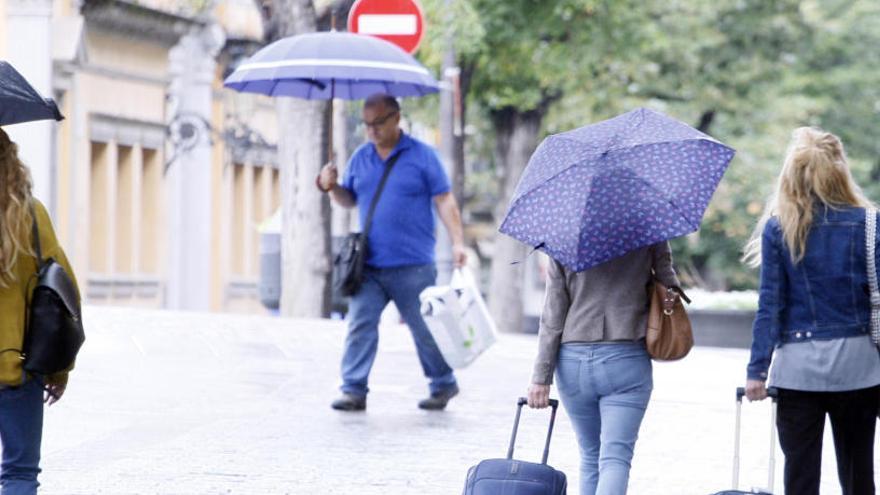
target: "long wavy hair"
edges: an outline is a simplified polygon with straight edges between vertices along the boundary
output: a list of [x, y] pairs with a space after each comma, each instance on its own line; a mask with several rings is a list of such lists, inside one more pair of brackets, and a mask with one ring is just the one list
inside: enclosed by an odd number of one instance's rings
[[29, 240], [32, 216], [29, 210], [32, 199], [32, 185], [29, 171], [18, 157], [18, 147], [9, 137], [4, 130], [0, 127], [0, 287], [6, 288], [15, 282], [15, 267], [20, 255], [34, 255]]
[[814, 207], [819, 203], [831, 208], [852, 207], [870, 207], [874, 204], [867, 199], [852, 177], [843, 144], [836, 135], [814, 127], [802, 127], [794, 130], [774, 194], [769, 198], [763, 214], [744, 249], [743, 261], [754, 267], [761, 264], [761, 237], [767, 221], [773, 216], [777, 217], [793, 263], [801, 262], [805, 254], [807, 237], [814, 218]]

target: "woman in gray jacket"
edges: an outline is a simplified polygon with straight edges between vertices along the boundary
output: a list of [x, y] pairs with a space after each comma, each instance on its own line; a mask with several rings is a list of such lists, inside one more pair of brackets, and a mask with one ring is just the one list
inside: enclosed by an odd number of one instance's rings
[[654, 277], [668, 287], [679, 287], [679, 282], [674, 271], [668, 242], [662, 242], [632, 252], [581, 272], [573, 272], [552, 259], [548, 271], [545, 301], [539, 333], [539, 348], [528, 396], [529, 406], [536, 408], [547, 408], [554, 369], [561, 399], [574, 427], [581, 453], [580, 495], [621, 495], [626, 493], [635, 442], [653, 387], [651, 359], [645, 345], [650, 283]]

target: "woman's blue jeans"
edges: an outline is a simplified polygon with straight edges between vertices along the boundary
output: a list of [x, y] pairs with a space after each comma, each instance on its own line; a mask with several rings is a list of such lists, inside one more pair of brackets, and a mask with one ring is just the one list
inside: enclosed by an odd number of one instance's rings
[[653, 387], [651, 360], [643, 341], [629, 343], [563, 344], [560, 349], [557, 368], [557, 388], [577, 436], [581, 454], [580, 495], [622, 495], [626, 493], [634, 447]]
[[33, 495], [37, 493], [41, 442], [43, 421], [43, 391], [41, 381], [32, 379], [20, 387], [0, 389], [0, 444], [2, 444], [2, 466], [0, 466], [0, 495]]
[[410, 330], [424, 374], [430, 381], [429, 387], [432, 394], [445, 391], [457, 386], [453, 371], [447, 364], [421, 315], [419, 295], [426, 288], [434, 284], [436, 277], [436, 269], [433, 264], [380, 269], [366, 267], [365, 280], [359, 291], [350, 299], [348, 316], [349, 326], [341, 367], [343, 383], [341, 390], [345, 393], [364, 397], [368, 391], [368, 378], [377, 353], [379, 336], [378, 327], [381, 314], [389, 302], [393, 301]]

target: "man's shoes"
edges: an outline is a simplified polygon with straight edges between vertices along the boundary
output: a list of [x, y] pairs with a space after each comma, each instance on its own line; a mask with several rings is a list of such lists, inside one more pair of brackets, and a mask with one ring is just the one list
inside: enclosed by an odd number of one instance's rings
[[331, 405], [332, 409], [343, 411], [363, 411], [366, 407], [366, 396], [358, 396], [346, 393], [344, 393], [341, 398], [334, 401]]
[[454, 384], [451, 388], [438, 392], [432, 393], [430, 397], [419, 402], [418, 407], [424, 410], [444, 410], [450, 399], [457, 395], [459, 392], [459, 387]]

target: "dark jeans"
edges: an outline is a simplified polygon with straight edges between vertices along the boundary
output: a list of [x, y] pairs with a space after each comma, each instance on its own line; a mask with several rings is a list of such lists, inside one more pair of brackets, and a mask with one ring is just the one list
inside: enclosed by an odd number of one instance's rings
[[41, 381], [33, 378], [20, 387], [0, 389], [0, 443], [2, 443], [2, 468], [0, 468], [0, 495], [33, 495], [37, 493], [41, 441], [43, 421], [43, 391]]
[[349, 328], [342, 360], [342, 392], [363, 397], [368, 393], [368, 379], [377, 351], [379, 335], [378, 328], [381, 313], [390, 301], [394, 302], [411, 332], [424, 374], [430, 380], [429, 387], [431, 393], [443, 392], [457, 385], [452, 369], [448, 366], [421, 315], [419, 295], [426, 287], [433, 285], [436, 277], [435, 265], [420, 265], [381, 269], [366, 267], [365, 280], [360, 290], [350, 300], [348, 318]]
[[830, 417], [837, 461], [839, 478], [843, 495], [871, 495], [875, 493], [873, 474], [873, 456], [874, 438], [880, 392], [880, 385], [872, 388], [840, 392], [809, 392], [786, 389], [779, 389], [777, 425], [782, 450], [785, 455], [784, 483], [786, 495], [819, 495], [822, 445], [826, 414]]

